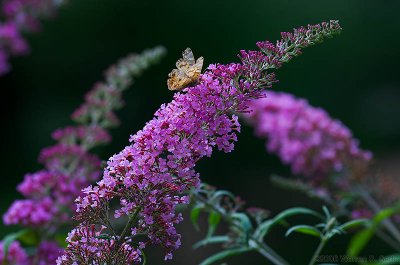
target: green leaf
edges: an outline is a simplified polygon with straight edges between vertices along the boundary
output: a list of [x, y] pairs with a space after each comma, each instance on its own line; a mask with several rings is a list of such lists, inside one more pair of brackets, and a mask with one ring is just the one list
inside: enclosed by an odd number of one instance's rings
[[324, 217], [315, 211], [314, 211], [310, 209], [299, 207], [295, 207], [297, 208], [291, 208], [284, 211], [277, 215], [275, 218], [271, 219], [265, 221], [259, 225], [255, 232], [255, 235], [257, 239], [262, 240], [264, 237], [274, 225], [281, 223], [283, 220], [289, 217], [302, 214], [315, 216], [323, 221]]
[[209, 227], [207, 237], [211, 237], [214, 233], [221, 219], [221, 215], [218, 213], [214, 211], [213, 211], [211, 212], [210, 212], [208, 220]]
[[220, 197], [226, 196], [233, 199], [235, 198], [234, 194], [231, 193], [231, 192], [223, 190], [220, 190], [216, 191], [213, 195], [212, 200], [217, 198]]
[[322, 235], [320, 231], [314, 227], [306, 225], [299, 225], [291, 227], [286, 233], [285, 236], [289, 236], [292, 232], [296, 232], [300, 233], [314, 236], [320, 238], [322, 237]]
[[329, 239], [335, 235], [342, 235], [346, 233], [346, 231], [338, 229], [339, 228], [334, 228], [328, 233], [327, 233], [326, 237]]
[[377, 224], [381, 223], [384, 220], [391, 217], [392, 216], [397, 212], [396, 209], [392, 208], [385, 208], [376, 214], [373, 219], [374, 223]]
[[375, 233], [376, 229], [378, 228], [381, 223], [381, 222], [397, 213], [398, 209], [395, 207], [389, 207], [391, 208], [386, 208], [382, 210], [375, 215], [372, 220], [372, 225], [357, 234], [351, 239], [347, 252], [347, 254], [354, 257], [358, 255], [365, 247], [372, 238]]
[[354, 228], [361, 226], [366, 226], [372, 223], [371, 222], [369, 219], [358, 219], [356, 220], [349, 221], [339, 226], [338, 229], [341, 230], [346, 231], [351, 229]]
[[359, 253], [363, 250], [366, 245], [370, 240], [373, 237], [375, 229], [366, 229], [358, 233], [351, 239], [347, 252], [349, 256], [354, 257], [358, 256]]
[[325, 215], [327, 220], [328, 220], [332, 219], [332, 216], [329, 210], [326, 206], [323, 206], [323, 211]]
[[218, 244], [227, 242], [231, 239], [227, 236], [211, 236], [213, 237], [209, 237], [202, 240], [193, 245], [193, 248], [196, 249], [200, 247], [207, 246], [205, 245], [212, 244]]
[[2, 241], [3, 243], [3, 253], [5, 253], [5, 257], [7, 256], [9, 248], [12, 243], [13, 242], [17, 240], [26, 234], [31, 232], [31, 230], [29, 229], [25, 229], [21, 230], [11, 234], [5, 236]]
[[284, 211], [279, 214], [274, 218], [275, 222], [279, 222], [289, 217], [301, 214], [310, 215], [323, 219], [323, 216], [321, 215], [317, 212], [313, 210], [301, 207], [297, 207], [295, 208], [291, 208]]
[[146, 265], [147, 263], [147, 257], [145, 253], [146, 252], [142, 250], [144, 249], [140, 249], [139, 247], [139, 249], [141, 252], [143, 259], [142, 265]]
[[217, 253], [203, 261], [200, 265], [209, 265], [226, 258], [232, 256], [238, 255], [252, 250], [251, 248], [246, 247], [242, 247], [240, 248], [228, 249], [224, 251]]
[[111, 236], [107, 234], [101, 234], [95, 237], [99, 239], [104, 239], [111, 240]]
[[193, 225], [197, 232], [198, 231], [200, 230], [198, 223], [198, 219], [201, 211], [201, 207], [199, 206], [192, 208], [191, 213], [190, 211], [190, 215], [191, 221]]
[[251, 221], [247, 215], [243, 213], [234, 213], [233, 215], [232, 213], [232, 218], [240, 222], [238, 224], [243, 228], [243, 232], [247, 233], [248, 235], [253, 228]]

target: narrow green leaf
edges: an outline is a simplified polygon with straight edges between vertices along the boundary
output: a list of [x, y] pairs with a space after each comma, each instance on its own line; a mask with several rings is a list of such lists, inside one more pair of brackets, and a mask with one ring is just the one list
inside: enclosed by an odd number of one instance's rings
[[291, 227], [286, 233], [285, 236], [289, 236], [292, 232], [296, 232], [300, 233], [314, 236], [320, 238], [322, 237], [322, 235], [320, 231], [314, 227], [306, 225], [299, 225]]
[[255, 233], [254, 234], [257, 239], [262, 240], [263, 240], [264, 237], [269, 231], [275, 223], [274, 224], [274, 219], [268, 219], [260, 224], [256, 229]]
[[371, 222], [369, 219], [359, 219], [355, 220], [349, 221], [343, 224], [338, 227], [339, 230], [344, 230], [342, 231], [350, 230], [350, 229], [362, 226], [366, 226], [372, 223]]
[[210, 212], [208, 220], [209, 227], [207, 237], [211, 237], [214, 233], [221, 219], [221, 215], [218, 213], [214, 211], [213, 211], [211, 212]]
[[235, 198], [234, 194], [231, 193], [231, 192], [223, 190], [219, 190], [215, 192], [212, 199], [217, 199], [215, 198], [226, 196], [233, 199]]
[[197, 232], [198, 231], [200, 230], [198, 223], [198, 219], [201, 211], [201, 207], [198, 206], [193, 208], [192, 209], [190, 213], [190, 215], [191, 221], [193, 225]]
[[346, 233], [346, 231], [338, 229], [339, 228], [334, 228], [326, 235], [328, 239], [329, 239], [335, 235], [342, 235]]
[[351, 239], [347, 252], [349, 256], [354, 257], [358, 256], [359, 254], [370, 240], [373, 237], [375, 229], [366, 229], [358, 233]]
[[365, 247], [372, 238], [375, 233], [376, 229], [378, 228], [382, 221], [383, 221], [388, 218], [389, 218], [398, 212], [398, 209], [395, 207], [389, 207], [391, 208], [386, 208], [382, 210], [375, 215], [372, 220], [372, 224], [371, 226], [356, 234], [351, 240], [347, 251], [348, 255], [353, 256], [358, 256], [358, 255]]
[[396, 210], [393, 208], [385, 208], [376, 214], [373, 219], [374, 223], [377, 224], [381, 223], [384, 220], [391, 217], [392, 216], [396, 213]]
[[202, 265], [209, 265], [226, 258], [232, 256], [238, 255], [252, 250], [251, 248], [246, 247], [242, 247], [240, 248], [228, 249], [224, 251], [218, 253], [208, 258], [201, 263], [199, 264]]
[[295, 207], [297, 208], [291, 208], [284, 211], [277, 215], [275, 218], [271, 219], [265, 221], [259, 225], [255, 232], [255, 237], [256, 235], [257, 239], [262, 240], [264, 237], [274, 225], [276, 225], [280, 223], [285, 219], [289, 217], [302, 214], [307, 215], [311, 215], [316, 217], [324, 221], [324, 217], [315, 211], [314, 211], [310, 209], [299, 207]]
[[277, 215], [274, 219], [276, 219], [276, 221], [279, 221], [289, 217], [301, 214], [310, 215], [323, 219], [323, 216], [317, 212], [313, 210], [307, 208], [299, 207], [294, 207], [296, 208], [291, 208], [284, 211]]
[[242, 227], [244, 232], [248, 234], [250, 233], [250, 232], [253, 228], [251, 221], [247, 215], [243, 213], [234, 213], [231, 217], [240, 222], [238, 224]]
[[107, 234], [101, 234], [97, 236], [96, 237], [96, 238], [101, 239], [105, 239], [110, 240], [111, 238], [111, 236]]
[[2, 241], [3, 243], [3, 254], [4, 252], [6, 257], [7, 256], [9, 248], [12, 243], [13, 242], [17, 240], [25, 234], [30, 232], [32, 230], [28, 229], [25, 229], [21, 230], [11, 234], [5, 236]]
[[142, 265], [146, 265], [147, 263], [147, 257], [145, 253], [146, 252], [142, 250], [144, 249], [140, 249], [143, 259]]
[[209, 237], [202, 240], [193, 245], [193, 248], [196, 249], [200, 247], [207, 246], [205, 245], [212, 244], [218, 244], [227, 242], [231, 239], [227, 236], [211, 236], [213, 237]]
[[331, 219], [332, 217], [332, 216], [329, 210], [326, 206], [323, 206], [323, 211], [325, 215], [327, 220]]

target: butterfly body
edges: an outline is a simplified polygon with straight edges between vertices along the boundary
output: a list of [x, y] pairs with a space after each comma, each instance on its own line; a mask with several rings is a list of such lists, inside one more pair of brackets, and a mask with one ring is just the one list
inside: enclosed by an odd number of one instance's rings
[[179, 91], [190, 85], [195, 84], [198, 82], [201, 72], [203, 66], [204, 58], [200, 56], [196, 61], [192, 51], [189, 47], [182, 54], [182, 58], [175, 63], [177, 68], [172, 70], [168, 75], [169, 79], [167, 81], [168, 89], [174, 91]]

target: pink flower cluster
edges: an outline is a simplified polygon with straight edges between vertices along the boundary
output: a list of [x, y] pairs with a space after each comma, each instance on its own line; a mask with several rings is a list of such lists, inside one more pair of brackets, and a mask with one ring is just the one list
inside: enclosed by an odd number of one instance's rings
[[[215, 148], [225, 152], [232, 152], [240, 127], [237, 117], [232, 112], [246, 112], [248, 101], [262, 95], [260, 91], [271, 85], [274, 76], [266, 71], [289, 60], [291, 56], [299, 54], [298, 49], [308, 46], [341, 30], [336, 21], [319, 26], [310, 26], [306, 29], [295, 31], [293, 43], [290, 38], [277, 42], [277, 47], [269, 43], [264, 53], [252, 52], [242, 52], [242, 64], [211, 65], [201, 77], [198, 85], [184, 89], [182, 93], [175, 94], [172, 102], [162, 106], [155, 114], [154, 118], [146, 124], [144, 128], [130, 138], [131, 144], [109, 159], [101, 181], [85, 190], [85, 196], [77, 199], [77, 212], [75, 218], [82, 223], [72, 232], [86, 231], [95, 225], [102, 225], [111, 239], [117, 241], [116, 252], [125, 244], [133, 244], [132, 239], [139, 235], [148, 237], [147, 241], [137, 243], [142, 248], [149, 244], [162, 245], [166, 251], [165, 259], [172, 259], [172, 252], [180, 246], [180, 237], [174, 225], [183, 219], [175, 213], [176, 205], [189, 202], [184, 193], [199, 186], [199, 175], [194, 169], [197, 161], [203, 157], [210, 157]], [[84, 254], [76, 249], [77, 240], [70, 240], [65, 254], [58, 260], [58, 264], [69, 265], [78, 263]], [[113, 228], [109, 218], [110, 201], [119, 201], [119, 208], [113, 211], [114, 218], [124, 218], [128, 220], [122, 233], [118, 235]], [[104, 255], [102, 247], [96, 248], [96, 244], [90, 244], [92, 258]], [[85, 241], [95, 242], [99, 238], [86, 239]], [[292, 55], [293, 50], [298, 51]]]
[[[341, 31], [338, 21], [332, 20], [329, 23], [325, 22], [315, 25], [309, 25], [306, 27], [295, 28], [293, 33], [283, 32], [281, 34], [282, 39], [277, 41], [275, 44], [269, 41], [261, 41], [256, 43], [260, 51], [249, 51], [241, 50], [238, 56], [241, 60], [242, 64], [233, 63], [226, 65], [220, 65], [211, 69], [215, 75], [223, 81], [233, 85], [239, 90], [248, 89], [264, 89], [269, 88], [278, 81], [275, 78], [275, 73], [269, 70], [280, 68], [283, 63], [290, 61], [293, 57], [301, 54], [301, 49], [321, 42], [326, 38], [330, 38]], [[262, 95], [253, 95], [256, 97], [262, 97]], [[257, 93], [261, 93], [259, 90]]]
[[8, 60], [11, 55], [23, 55], [29, 51], [29, 47], [22, 35], [25, 32], [33, 32], [40, 29], [40, 23], [39, 19], [42, 17], [51, 15], [56, 11], [58, 7], [64, 1], [48, 0], [6, 0], [1, 3], [0, 18], [4, 19], [2, 22], [0, 19], [0, 75], [1, 75], [9, 71], [10, 67]]
[[4, 253], [4, 245], [1, 241], [0, 244], [0, 264], [15, 265], [28, 265], [29, 263], [28, 257], [25, 251], [18, 242], [14, 241], [9, 245], [7, 253]]
[[27, 44], [21, 35], [16, 25], [12, 23], [7, 23], [1, 24], [0, 22], [0, 75], [5, 73], [9, 71], [10, 65], [9, 67], [8, 60], [9, 54], [18, 55], [27, 53], [29, 49]]
[[244, 115], [247, 121], [254, 126], [256, 135], [263, 138], [267, 138], [267, 150], [271, 153], [277, 154], [285, 164], [290, 165], [294, 174], [301, 174], [308, 177], [312, 177], [316, 181], [323, 179], [332, 173], [339, 172], [352, 167], [357, 162], [368, 163], [371, 159], [372, 154], [359, 148], [358, 141], [354, 139], [350, 130], [339, 121], [333, 119], [322, 109], [310, 106], [306, 100], [296, 98], [289, 94], [269, 91], [265, 98], [253, 100], [248, 105], [253, 111]]
[[34, 257], [29, 259], [30, 262], [29, 265], [35, 264], [40, 265], [53, 265], [58, 256], [63, 252], [63, 248], [60, 247], [57, 242], [51, 241], [42, 241], [39, 246], [38, 245], [37, 251]]
[[34, 257], [29, 257], [25, 250], [18, 241], [12, 241], [9, 246], [5, 249], [6, 245], [0, 242], [0, 264], [11, 265], [53, 265], [58, 256], [62, 253], [62, 248], [59, 247], [57, 243], [53, 242], [48, 242], [44, 241], [40, 243], [38, 247]]
[[[23, 182], [18, 187], [18, 191], [22, 193], [27, 199], [15, 201], [3, 218], [5, 224], [9, 225], [16, 224], [54, 231], [56, 230], [58, 226], [68, 221], [71, 214], [75, 208], [73, 201], [81, 193], [81, 189], [100, 177], [100, 159], [89, 153], [85, 145], [86, 139], [79, 139], [79, 135], [75, 134], [70, 134], [69, 141], [65, 141], [66, 136], [59, 138], [59, 143], [53, 146], [43, 149], [38, 159], [46, 168], [35, 173], [26, 175]], [[89, 137], [93, 147], [102, 142], [96, 142], [94, 137]], [[94, 130], [97, 130], [97, 124], [94, 124]], [[58, 130], [54, 135], [61, 134]], [[71, 127], [63, 130], [68, 131]], [[80, 127], [75, 128], [78, 131]]]
[[[140, 210], [139, 218], [135, 226], [132, 225], [129, 235], [144, 234], [149, 238], [149, 243], [162, 245], [167, 251], [166, 258], [171, 258], [171, 252], [180, 246], [180, 236], [176, 231], [174, 225], [182, 220], [181, 216], [175, 214], [176, 205], [189, 202], [187, 196], [181, 196], [183, 192], [199, 185], [198, 173], [193, 170], [196, 163], [201, 157], [210, 156], [214, 147], [229, 153], [233, 148], [233, 142], [237, 140], [236, 133], [240, 128], [236, 116], [228, 115], [230, 109], [236, 104], [242, 104], [234, 100], [239, 94], [234, 87], [221, 83], [210, 75], [206, 74], [202, 76], [202, 82], [198, 86], [186, 89], [186, 93], [180, 93], [176, 94], [173, 101], [167, 105], [163, 105], [156, 113], [154, 119], [147, 123], [145, 127], [130, 139], [132, 143], [121, 152], [110, 158], [102, 180], [94, 187], [90, 187], [85, 190], [86, 196], [77, 200], [78, 209], [76, 218], [86, 224], [98, 224], [107, 225], [101, 220], [106, 214], [102, 210], [108, 202], [117, 197], [122, 207], [113, 212], [116, 219], [125, 216], [129, 217]], [[69, 253], [73, 253], [72, 257], [65, 256], [62, 264], [71, 264], [77, 254], [68, 247]]]
[[60, 220], [56, 219], [57, 206], [49, 196], [42, 196], [37, 200], [25, 199], [27, 200], [19, 200], [15, 201], [8, 211], [4, 217], [4, 223], [8, 225], [13, 224], [19, 224], [23, 226], [27, 226], [40, 228], [42, 226], [49, 224], [54, 220], [57, 225]]
[[[71, 224], [71, 217], [76, 208], [74, 201], [82, 193], [82, 189], [100, 178], [101, 174], [101, 162], [99, 158], [89, 152], [91, 148], [109, 142], [111, 137], [106, 130], [114, 124], [108, 123], [108, 117], [115, 116], [114, 110], [122, 106], [122, 93], [132, 83], [132, 76], [137, 76], [152, 64], [158, 61], [165, 52], [165, 48], [157, 47], [140, 55], [130, 55], [111, 68], [106, 74], [107, 82], [98, 84], [89, 92], [85, 102], [79, 109], [86, 109], [84, 120], [78, 115], [73, 117], [82, 125], [71, 126], [57, 130], [53, 133], [53, 137], [58, 143], [53, 146], [44, 148], [40, 154], [39, 161], [44, 165], [44, 169], [32, 174], [27, 174], [22, 182], [18, 187], [18, 191], [27, 198], [15, 201], [4, 215], [3, 220], [6, 225], [20, 225], [34, 229], [42, 235], [41, 240], [44, 240], [37, 250], [32, 264], [37, 265], [55, 264], [56, 258], [60, 255], [59, 251], [55, 254], [55, 247], [54, 238], [60, 227]], [[40, 259], [35, 256], [42, 256], [47, 258]], [[46, 256], [45, 253], [54, 253]]]
[[98, 229], [93, 225], [90, 226], [77, 228], [70, 232], [67, 238], [67, 242], [69, 243], [69, 248], [74, 257], [75, 263], [70, 263], [68, 258], [65, 256], [58, 258], [57, 263], [68, 264], [88, 264], [92, 265], [115, 264], [133, 264], [141, 262], [141, 249], [133, 247], [127, 242], [120, 244], [116, 238], [112, 237], [106, 238], [102, 238], [104, 227]]

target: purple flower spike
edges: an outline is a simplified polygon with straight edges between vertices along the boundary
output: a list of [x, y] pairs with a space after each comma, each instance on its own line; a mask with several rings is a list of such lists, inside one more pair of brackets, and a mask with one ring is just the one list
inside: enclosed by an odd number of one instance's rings
[[66, 1], [46, 0], [3, 0], [0, 6], [1, 17], [4, 17], [4, 21], [0, 21], [0, 76], [8, 72], [10, 69], [8, 62], [9, 56], [23, 55], [29, 52], [29, 47], [22, 35], [27, 32], [34, 32], [39, 30], [41, 25], [40, 19], [44, 17], [48, 17], [54, 14], [60, 5], [61, 5]]
[[[276, 82], [274, 73], [268, 72], [272, 68], [277, 68], [283, 63], [299, 53], [300, 49], [314, 44], [339, 31], [336, 21], [321, 26], [311, 26], [306, 30], [295, 30], [293, 42], [287, 36], [275, 45], [265, 41], [261, 46], [263, 52], [241, 51], [241, 63], [210, 65], [206, 72], [200, 76], [199, 84], [176, 93], [170, 103], [162, 105], [145, 127], [130, 138], [131, 143], [120, 152], [109, 159], [101, 181], [94, 186], [90, 186], [84, 190], [85, 196], [77, 198], [77, 210], [75, 218], [81, 224], [73, 231], [86, 231], [102, 225], [109, 239], [108, 245], [116, 239], [117, 243], [105, 257], [102, 246], [91, 248], [92, 252], [83, 252], [76, 248], [77, 241], [71, 239], [64, 255], [58, 259], [58, 265], [73, 265], [87, 259], [89, 254], [92, 258], [103, 257], [94, 264], [105, 263], [107, 258], [126, 255], [122, 246], [128, 244], [135, 245], [135, 235], [147, 236], [147, 241], [141, 240], [141, 248], [148, 244], [161, 245], [165, 250], [165, 260], [171, 259], [173, 251], [181, 245], [180, 237], [174, 225], [182, 221], [181, 215], [175, 212], [177, 205], [189, 203], [185, 195], [189, 190], [198, 188], [200, 183], [199, 174], [195, 170], [196, 163], [203, 157], [210, 157], [215, 149], [228, 153], [233, 150], [240, 127], [237, 117], [232, 113], [248, 112], [249, 102], [255, 98], [264, 97], [263, 90]], [[122, 233], [118, 235], [112, 226], [109, 216], [116, 218], [123, 218], [127, 221]], [[97, 242], [98, 238], [92, 236], [87, 242]], [[118, 208], [111, 207], [111, 201], [119, 203]], [[134, 247], [132, 254], [138, 253]]]
[[4, 246], [2, 242], [0, 242], [0, 264], [15, 265], [30, 265], [27, 253], [25, 251], [20, 245], [19, 243], [14, 241], [10, 245], [8, 249], [8, 253], [6, 255], [4, 252]]
[[266, 144], [268, 152], [279, 155], [283, 163], [290, 165], [294, 174], [301, 174], [305, 176], [313, 178], [314, 182], [322, 180], [331, 174], [345, 170], [357, 165], [363, 164], [367, 165], [372, 157], [372, 153], [360, 149], [358, 145], [358, 141], [354, 139], [350, 130], [339, 121], [331, 118], [324, 110], [310, 106], [306, 100], [296, 98], [289, 94], [269, 91], [265, 99], [263, 98], [251, 101], [249, 105], [252, 111], [244, 116], [250, 124], [254, 126], [256, 135], [268, 139]]
[[[122, 93], [132, 82], [132, 77], [136, 77], [162, 57], [165, 52], [164, 47], [157, 47], [151, 50], [147, 50], [140, 55], [131, 55], [120, 61], [106, 72], [106, 82], [98, 84], [89, 92], [85, 102], [79, 107], [86, 109], [85, 115], [75, 119], [80, 124], [56, 130], [52, 136], [58, 143], [53, 146], [44, 148], [40, 154], [39, 160], [45, 168], [35, 173], [26, 175], [23, 182], [18, 186], [18, 191], [27, 198], [15, 201], [3, 216], [4, 223], [8, 225], [19, 225], [30, 228], [40, 235], [42, 241], [31, 259], [33, 261], [32, 265], [54, 265], [57, 257], [61, 255], [60, 249], [55, 241], [56, 236], [64, 226], [71, 226], [71, 217], [76, 208], [75, 199], [82, 194], [82, 189], [101, 178], [101, 159], [90, 152], [92, 148], [110, 142], [110, 136], [107, 129], [112, 126], [109, 117], [115, 117], [114, 111], [122, 106]], [[124, 246], [125, 250], [130, 252], [129, 246]]]

